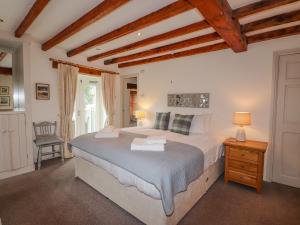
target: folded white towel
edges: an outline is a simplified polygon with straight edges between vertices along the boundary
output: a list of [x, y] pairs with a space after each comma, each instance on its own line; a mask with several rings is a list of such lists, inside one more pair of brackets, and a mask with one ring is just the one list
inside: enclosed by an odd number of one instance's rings
[[111, 132], [109, 132], [101, 130], [100, 131], [96, 133], [95, 138], [118, 138], [119, 136], [119, 129], [115, 129]]
[[137, 150], [144, 151], [164, 151], [164, 144], [148, 144], [146, 140], [146, 138], [135, 138], [131, 144], [131, 150], [133, 151]]
[[165, 136], [149, 136], [146, 138], [146, 142], [149, 144], [166, 144], [166, 140], [167, 141]]

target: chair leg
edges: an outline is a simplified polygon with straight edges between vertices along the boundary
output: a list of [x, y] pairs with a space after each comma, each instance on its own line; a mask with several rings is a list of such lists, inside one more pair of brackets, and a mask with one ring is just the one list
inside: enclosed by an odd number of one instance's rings
[[38, 169], [39, 171], [41, 167], [42, 155], [41, 157], [42, 151], [41, 153], [42, 149], [43, 148], [39, 147], [38, 151], [38, 155], [37, 159], [38, 157], [37, 161], [38, 165]]
[[59, 147], [59, 149], [61, 153], [61, 161], [64, 162], [64, 147], [63, 149], [62, 144], [60, 144]]
[[54, 145], [50, 146], [52, 147], [52, 156], [54, 159], [55, 155], [55, 146]]

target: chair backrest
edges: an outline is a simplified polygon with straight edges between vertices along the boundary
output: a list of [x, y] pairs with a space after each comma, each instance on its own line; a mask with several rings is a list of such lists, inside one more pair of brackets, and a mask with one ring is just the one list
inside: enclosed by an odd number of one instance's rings
[[48, 136], [56, 136], [57, 124], [57, 122], [49, 122], [46, 121], [38, 123], [33, 122], [34, 131], [36, 138]]

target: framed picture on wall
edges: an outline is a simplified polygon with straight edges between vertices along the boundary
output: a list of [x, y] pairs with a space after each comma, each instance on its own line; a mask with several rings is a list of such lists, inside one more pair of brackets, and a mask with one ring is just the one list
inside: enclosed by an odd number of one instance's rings
[[9, 95], [9, 87], [7, 86], [0, 86], [0, 95], [7, 95], [5, 96]]
[[0, 106], [10, 106], [10, 96], [0, 96]]
[[50, 100], [50, 85], [48, 84], [36, 83], [36, 99], [39, 100]]

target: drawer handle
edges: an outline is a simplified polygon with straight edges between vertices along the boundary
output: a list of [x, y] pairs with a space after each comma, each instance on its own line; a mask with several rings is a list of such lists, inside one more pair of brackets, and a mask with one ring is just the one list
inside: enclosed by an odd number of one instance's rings
[[246, 167], [243, 165], [241, 165], [241, 168], [244, 169]]
[[243, 153], [240, 155], [243, 157], [245, 157], [245, 154]]

